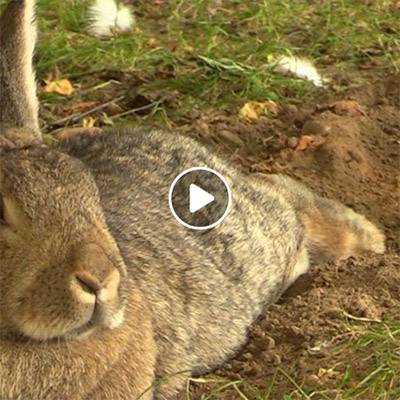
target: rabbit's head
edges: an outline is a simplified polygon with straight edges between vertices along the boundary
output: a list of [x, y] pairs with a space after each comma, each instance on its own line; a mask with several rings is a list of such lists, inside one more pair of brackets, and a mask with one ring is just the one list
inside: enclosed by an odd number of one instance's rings
[[40, 340], [82, 336], [100, 328], [114, 328], [123, 322], [125, 301], [127, 289], [125, 266], [117, 246], [109, 232], [100, 204], [96, 185], [90, 173], [82, 162], [42, 145], [38, 121], [36, 92], [32, 65], [35, 31], [33, 22], [34, 0], [11, 0], [8, 4], [0, 20], [0, 255], [0, 336], [21, 335]]

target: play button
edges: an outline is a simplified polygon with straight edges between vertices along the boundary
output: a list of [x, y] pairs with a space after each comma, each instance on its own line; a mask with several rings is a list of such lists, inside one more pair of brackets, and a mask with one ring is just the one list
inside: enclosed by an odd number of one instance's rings
[[224, 177], [216, 171], [205, 167], [195, 167], [184, 171], [176, 177], [170, 188], [169, 195], [169, 205], [172, 213], [179, 223], [191, 229], [202, 230], [213, 228], [221, 222], [229, 212], [231, 204], [231, 194], [230, 189]]
[[197, 211], [201, 209], [215, 200], [215, 197], [198, 186], [194, 184], [190, 184], [189, 205], [189, 209], [191, 213], [197, 212]]

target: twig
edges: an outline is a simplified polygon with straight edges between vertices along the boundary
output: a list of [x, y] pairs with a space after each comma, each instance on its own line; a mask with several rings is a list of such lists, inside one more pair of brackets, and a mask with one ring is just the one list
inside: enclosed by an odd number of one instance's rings
[[62, 118], [50, 124], [50, 125], [54, 126], [55, 125], [59, 125], [63, 124], [67, 122], [74, 122], [79, 120], [86, 116], [98, 111], [102, 110], [107, 107], [111, 104], [115, 102], [121, 101], [126, 96], [121, 96], [107, 102], [97, 106], [87, 111], [73, 114], [67, 117]]
[[158, 100], [160, 101], [153, 102], [149, 104], [136, 108], [125, 111], [121, 113], [116, 114], [108, 118], [111, 120], [126, 116], [132, 114], [133, 114], [139, 111], [143, 111], [151, 108], [156, 107], [160, 104], [161, 104], [163, 100]]
[[373, 319], [362, 317], [360, 317], [354, 316], [350, 314], [343, 310], [340, 310], [343, 314], [346, 317], [353, 320], [364, 322], [369, 322], [382, 323], [382, 320], [378, 319]]

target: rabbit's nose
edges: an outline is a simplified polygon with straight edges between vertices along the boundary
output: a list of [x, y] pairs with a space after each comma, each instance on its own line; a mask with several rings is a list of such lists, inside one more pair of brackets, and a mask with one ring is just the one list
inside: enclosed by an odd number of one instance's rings
[[89, 303], [108, 303], [116, 301], [118, 297], [118, 291], [120, 283], [120, 274], [118, 270], [112, 263], [107, 255], [99, 245], [92, 243], [88, 243], [74, 250], [72, 266], [71, 270], [72, 274], [71, 278], [74, 295], [80, 302]]
[[120, 282], [120, 272], [116, 269], [114, 269], [102, 279], [100, 276], [96, 276], [88, 271], [78, 271], [74, 273], [73, 278], [79, 286], [78, 295], [82, 300], [87, 299], [87, 295], [96, 296], [96, 303], [107, 303], [114, 300], [118, 297], [118, 290]]
[[91, 274], [87, 272], [83, 271], [75, 273], [75, 277], [76, 279], [82, 288], [86, 291], [90, 293], [97, 294], [98, 291], [102, 288], [102, 284], [100, 280]]

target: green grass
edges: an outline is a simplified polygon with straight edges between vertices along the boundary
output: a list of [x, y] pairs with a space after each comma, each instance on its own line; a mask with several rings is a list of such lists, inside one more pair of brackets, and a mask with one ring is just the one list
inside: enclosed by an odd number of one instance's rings
[[[333, 379], [324, 384], [313, 387], [299, 382], [287, 371], [281, 368], [277, 368], [270, 377], [266, 378], [262, 390], [241, 380], [229, 380], [216, 376], [194, 380], [198, 384], [212, 384], [212, 389], [201, 399], [206, 400], [219, 400], [224, 393], [229, 398], [235, 398], [245, 400], [299, 400], [323, 399], [330, 400], [400, 400], [400, 323], [391, 321], [372, 325], [355, 323], [350, 324], [348, 328], [354, 331], [354, 338], [343, 343], [332, 351], [332, 359], [335, 369], [343, 371]], [[352, 364], [357, 359], [363, 366], [362, 372]], [[191, 399], [189, 392], [186, 398]]]
[[105, 69], [115, 69], [138, 73], [143, 76], [148, 90], [174, 90], [178, 92], [180, 101], [179, 113], [184, 114], [194, 108], [229, 106], [248, 100], [280, 99], [303, 102], [304, 98], [317, 92], [312, 84], [298, 79], [291, 79], [272, 72], [267, 66], [268, 57], [285, 54], [292, 54], [309, 57], [314, 60], [319, 68], [329, 74], [345, 70], [353, 70], [371, 60], [378, 61], [381, 69], [399, 72], [400, 35], [400, 10], [396, 9], [393, 1], [366, 1], [334, 0], [321, 2], [268, 0], [250, 1], [225, 0], [220, 9], [212, 9], [212, 1], [192, 0], [170, 0], [157, 21], [149, 15], [158, 7], [144, 4], [134, 33], [109, 39], [96, 39], [86, 34], [88, 0], [39, 0], [39, 18], [41, 33], [37, 54], [37, 65], [39, 77], [44, 77], [56, 66], [65, 77]]
[[[350, 70], [371, 60], [379, 60], [381, 69], [399, 71], [400, 37], [400, 10], [395, 7], [395, 1], [335, 0], [316, 2], [302, 0], [296, 1], [266, 0], [250, 1], [224, 0], [221, 8], [212, 8], [212, 1], [198, 0], [169, 0], [157, 22], [151, 15], [157, 7], [142, 1], [141, 16], [137, 18], [137, 28], [133, 34], [118, 36], [111, 39], [97, 39], [86, 34], [88, 0], [39, 0], [38, 14], [41, 33], [37, 51], [37, 67], [39, 77], [44, 78], [55, 66], [65, 76], [105, 69], [114, 69], [137, 72], [144, 76], [150, 89], [160, 88], [177, 90], [182, 98], [182, 113], [192, 108], [194, 103], [200, 107], [228, 105], [248, 99], [256, 100], [293, 98], [302, 101], [306, 95], [314, 93], [315, 89], [311, 83], [296, 79], [289, 79], [274, 73], [266, 66], [269, 56], [288, 54], [311, 57], [322, 70], [332, 73], [342, 70]], [[160, 71], [169, 70], [169, 78], [160, 77]], [[245, 68], [229, 68], [240, 65]]]

